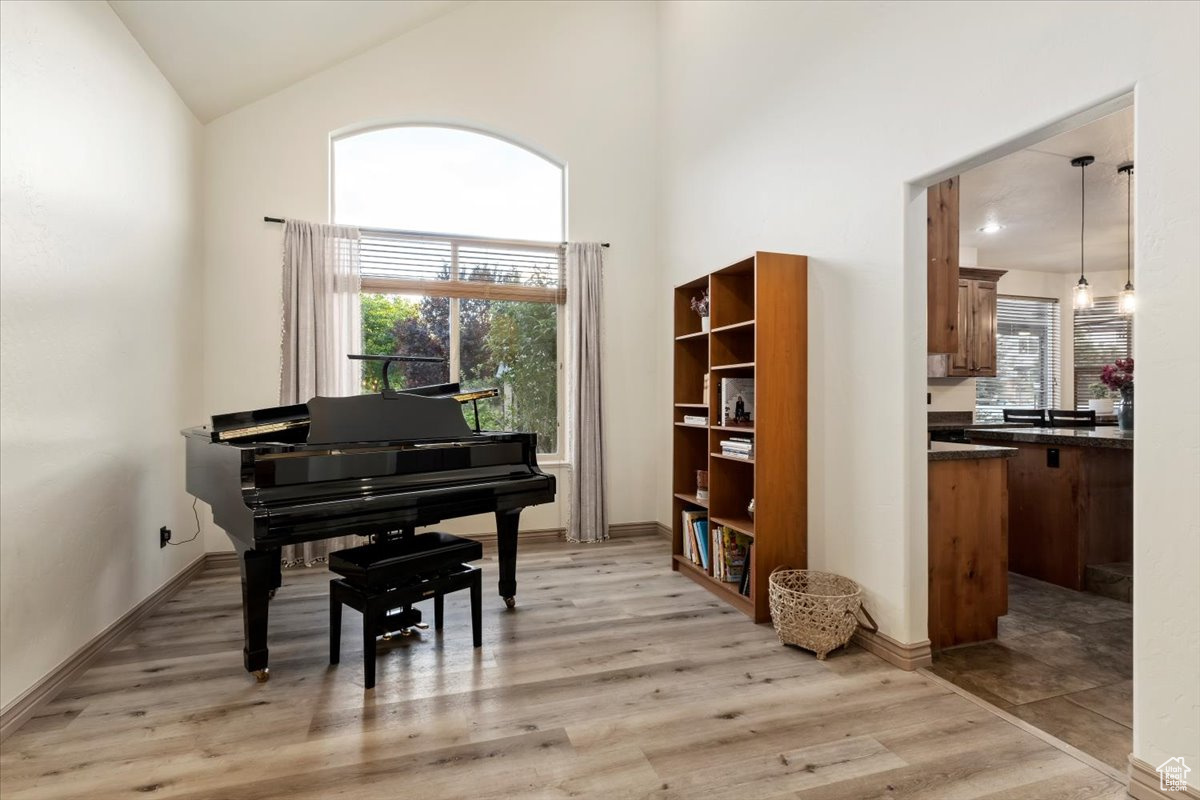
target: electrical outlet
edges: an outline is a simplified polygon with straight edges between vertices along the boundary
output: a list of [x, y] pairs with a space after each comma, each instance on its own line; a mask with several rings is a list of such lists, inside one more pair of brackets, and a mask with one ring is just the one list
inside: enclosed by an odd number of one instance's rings
[[170, 529], [165, 526], [160, 528], [159, 537], [160, 548], [164, 548], [170, 542], [172, 533]]

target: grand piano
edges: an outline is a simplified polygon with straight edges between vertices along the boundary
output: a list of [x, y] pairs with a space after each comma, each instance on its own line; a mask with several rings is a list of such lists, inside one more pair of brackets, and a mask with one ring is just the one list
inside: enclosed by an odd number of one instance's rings
[[[522, 508], [554, 500], [556, 479], [538, 469], [535, 433], [480, 432], [468, 426], [459, 403], [476, 401], [481, 393], [460, 392], [456, 383], [414, 390], [336, 398], [314, 397], [308, 403], [216, 416], [210, 426], [186, 428], [186, 491], [211, 505], [214, 522], [226, 532], [238, 552], [242, 579], [245, 668], [263, 682], [269, 676], [267, 639], [268, 605], [282, 579], [280, 549], [287, 545], [352, 534], [380, 537], [409, 536], [416, 527], [474, 514], [495, 513], [498, 540], [499, 594], [510, 608], [514, 605], [518, 522]], [[420, 620], [419, 611], [410, 608], [395, 625], [402, 628]]]

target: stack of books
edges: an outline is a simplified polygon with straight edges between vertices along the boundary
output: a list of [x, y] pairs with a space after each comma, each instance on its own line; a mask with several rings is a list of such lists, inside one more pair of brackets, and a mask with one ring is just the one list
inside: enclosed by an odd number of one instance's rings
[[753, 439], [745, 437], [731, 437], [720, 442], [721, 454], [728, 457], [749, 460], [754, 458], [754, 448]]
[[683, 422], [688, 425], [708, 426], [708, 416], [690, 415], [684, 415]]
[[696, 565], [708, 571], [709, 561], [709, 534], [707, 514], [705, 511], [686, 510], [682, 511], [682, 545], [683, 555], [688, 558]]
[[749, 548], [752, 540], [747, 536], [722, 525], [716, 525], [712, 531], [713, 577], [725, 582], [741, 584]]

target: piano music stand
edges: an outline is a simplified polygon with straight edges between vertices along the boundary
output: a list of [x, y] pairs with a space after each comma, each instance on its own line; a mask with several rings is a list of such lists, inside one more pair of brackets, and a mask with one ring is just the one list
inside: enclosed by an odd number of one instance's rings
[[383, 385], [382, 396], [392, 398], [400, 393], [392, 388], [389, 378], [389, 370], [392, 364], [397, 362], [414, 363], [445, 363], [446, 359], [437, 357], [390, 355], [348, 354], [348, 358], [352, 360], [358, 360], [382, 362], [382, 377]]

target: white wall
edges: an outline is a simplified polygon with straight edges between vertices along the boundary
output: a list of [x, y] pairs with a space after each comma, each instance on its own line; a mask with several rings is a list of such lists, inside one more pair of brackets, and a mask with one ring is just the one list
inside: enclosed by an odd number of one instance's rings
[[[1009, 270], [998, 281], [998, 294], [1029, 297], [1052, 298], [1059, 300], [1060, 322], [1060, 380], [1058, 408], [1073, 408], [1074, 387], [1073, 334], [1074, 317], [1073, 290], [1078, 280], [1078, 275], [1024, 270]], [[928, 387], [932, 401], [929, 411], [973, 411], [975, 407], [975, 378], [929, 378]], [[1126, 284], [1126, 271], [1107, 271], [1087, 274], [1095, 298], [1116, 297]]]
[[[654, 120], [655, 18], [652, 4], [617, 2], [575, 3], [475, 3], [206, 126], [205, 414], [273, 405], [277, 403], [281, 228], [261, 221], [264, 215], [329, 219], [329, 140], [334, 131], [387, 122], [450, 122], [488, 130], [513, 138], [567, 164], [570, 239], [611, 241], [605, 270], [605, 405], [612, 522], [653, 520], [656, 456], [652, 449], [655, 360], [653, 320], [664, 306], [654, 294]], [[524, 529], [562, 526], [566, 473], [560, 469], [560, 503], [528, 510], [521, 521]], [[492, 519], [467, 520], [466, 527], [494, 529]], [[228, 548], [226, 537], [214, 531], [209, 547]]]
[[5, 705], [202, 553], [202, 542], [159, 550], [158, 528], [166, 524], [180, 540], [195, 530], [189, 499], [184, 493], [181, 426], [196, 419], [200, 409], [199, 220], [198, 166], [200, 127], [106, 3], [5, 2], [0, 4], [2, 116], [0, 120], [0, 262], [0, 473], [0, 704]]
[[[1200, 5], [1108, 2], [1094, 4], [673, 2], [660, 5], [660, 208], [663, 287], [762, 248], [810, 256], [810, 564], [859, 579], [884, 632], [906, 642], [926, 639], [926, 582], [925, 323], [923, 195], [908, 186], [1010, 140], [1136, 87], [1138, 290], [1142, 307], [1134, 326], [1139, 385], [1135, 501], [1135, 753], [1155, 765], [1171, 754], [1200, 764], [1200, 609], [1196, 599], [1196, 566], [1200, 561], [1200, 440], [1197, 300], [1200, 296], [1200, 199], [1197, 188], [1200, 94], [1194, 44], [1200, 35]], [[667, 519], [669, 494], [660, 482], [659, 519]], [[656, 437], [665, 452], [670, 436], [664, 421]], [[1074, 35], [1081, 14], [1087, 15], [1086, 35]], [[668, 358], [668, 337], [659, 333], [661, 359]], [[981, 30], [995, 47], [979, 49]]]

